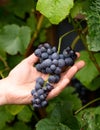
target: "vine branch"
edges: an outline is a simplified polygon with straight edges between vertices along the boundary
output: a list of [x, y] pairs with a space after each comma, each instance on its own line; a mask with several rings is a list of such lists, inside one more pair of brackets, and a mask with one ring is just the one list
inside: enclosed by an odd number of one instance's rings
[[93, 103], [100, 100], [100, 98], [97, 98], [93, 100], [88, 103], [79, 109], [75, 112], [75, 115], [79, 113], [79, 112], [87, 107]]
[[39, 32], [41, 28], [44, 17], [45, 16], [41, 15], [38, 21], [37, 25], [36, 30], [33, 35], [27, 48], [25, 55], [25, 57], [29, 56], [31, 51], [30, 51], [32, 48], [33, 43], [37, 37]]

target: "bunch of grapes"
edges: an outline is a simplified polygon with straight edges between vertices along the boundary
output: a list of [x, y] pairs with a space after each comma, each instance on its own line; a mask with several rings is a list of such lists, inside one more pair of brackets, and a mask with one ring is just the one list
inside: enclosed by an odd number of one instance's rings
[[34, 52], [37, 57], [39, 57], [39, 61], [36, 65], [35, 68], [36, 66], [37, 71], [38, 71], [45, 74], [49, 74], [48, 81], [47, 80], [45, 84], [45, 81], [41, 78], [37, 79], [35, 88], [36, 89], [32, 90], [32, 94], [34, 98], [32, 101], [34, 107], [37, 108], [43, 107], [47, 105], [48, 104], [46, 100], [46, 98], [48, 94], [53, 88], [52, 83], [58, 83], [60, 79], [60, 76], [64, 67], [65, 67], [69, 68], [68, 67], [73, 65], [75, 60], [77, 56], [75, 53], [75, 51], [70, 48], [72, 47], [66, 47], [68, 48], [64, 49], [62, 53], [60, 53], [58, 52], [56, 47], [54, 45], [53, 47], [49, 44], [48, 43], [44, 43], [44, 44], [39, 45], [37, 49], [34, 51], [36, 52]]
[[46, 82], [42, 79], [44, 78], [38, 77], [36, 81], [35, 89], [32, 90], [31, 93], [32, 94], [34, 98], [32, 99], [32, 103], [34, 108], [39, 108], [44, 107], [48, 105], [48, 102], [46, 100], [48, 94], [53, 88], [53, 86], [47, 82]]

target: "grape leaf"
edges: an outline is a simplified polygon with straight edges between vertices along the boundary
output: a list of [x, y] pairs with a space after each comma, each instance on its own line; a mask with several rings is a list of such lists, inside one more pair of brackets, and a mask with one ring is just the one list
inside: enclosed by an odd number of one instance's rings
[[89, 8], [88, 8], [86, 12], [86, 16], [88, 27], [88, 33], [89, 31], [87, 38], [87, 42], [89, 50], [94, 51], [100, 51], [100, 0], [90, 0]]
[[23, 122], [16, 122], [13, 127], [13, 130], [22, 130], [20, 129], [26, 130], [30, 130], [32, 129]]
[[17, 54], [19, 51], [22, 55], [25, 51], [25, 50], [27, 47], [30, 40], [31, 35], [31, 31], [29, 27], [25, 26], [19, 27], [18, 25], [12, 24], [14, 25], [7, 25], [2, 28], [0, 32], [0, 48], [10, 54], [13, 55]]
[[56, 121], [56, 119], [54, 120], [47, 118], [40, 120], [36, 125], [36, 130], [71, 130], [71, 129], [67, 127], [69, 126], [63, 125], [63, 124]]
[[37, 4], [36, 9], [41, 12], [44, 16], [48, 18], [52, 24], [56, 24], [60, 23], [63, 19], [65, 19], [68, 14], [69, 14], [70, 10], [73, 6], [73, 0], [48, 0], [42, 1], [44, 0], [38, 0]]
[[16, 0], [10, 0], [12, 1], [8, 4], [10, 5], [6, 5], [8, 6], [6, 7], [9, 12], [12, 12], [17, 16], [21, 18], [24, 18], [26, 14], [26, 13], [30, 13], [34, 5], [33, 2], [33, 0], [27, 0], [29, 1], [25, 0], [18, 0], [14, 1]]
[[[76, 78], [78, 78], [81, 82], [81, 83], [87, 87], [88, 89], [92, 90], [96, 90], [98, 87], [98, 83], [97, 86], [93, 86], [89, 85], [93, 82], [94, 82], [95, 79], [99, 76], [99, 72], [97, 70], [95, 66], [89, 57], [88, 53], [86, 51], [82, 51], [81, 54], [80, 60], [84, 60], [86, 64], [85, 67], [76, 74]], [[96, 58], [98, 63], [100, 64], [100, 59], [99, 61], [100, 57], [99, 53], [95, 55]]]
[[81, 127], [86, 130], [100, 130], [100, 107], [97, 107], [93, 108], [88, 108], [81, 111], [77, 116], [77, 118], [81, 124]]
[[73, 117], [72, 104], [71, 105], [70, 101], [64, 101], [62, 102], [57, 104], [54, 109], [51, 113], [50, 119], [51, 117], [52, 120], [56, 120], [56, 122], [58, 122], [68, 126], [71, 130], [80, 130], [79, 124], [76, 118], [75, 117], [74, 115]]
[[78, 97], [78, 94], [75, 93], [75, 89], [73, 87], [69, 86], [68, 87], [64, 89], [65, 90], [60, 93], [62, 94], [60, 94], [56, 97], [53, 99], [49, 101], [49, 106], [48, 104], [46, 111], [49, 113], [47, 114], [51, 114], [51, 113], [54, 109], [55, 105], [60, 102], [61, 103], [65, 101], [66, 102], [70, 102], [70, 104], [72, 108], [70, 108], [74, 111], [78, 109], [82, 106], [82, 102], [81, 101]]
[[7, 111], [13, 115], [15, 115], [19, 113], [24, 107], [24, 105], [9, 105], [11, 106], [7, 105], [6, 107], [6, 111]]
[[28, 106], [25, 106], [18, 114], [17, 116], [19, 120], [21, 120], [25, 122], [29, 122], [30, 121], [32, 116], [32, 112], [29, 108]]
[[0, 106], [0, 130], [3, 129], [4, 126], [5, 128], [6, 122], [9, 122], [13, 120], [14, 118], [13, 114], [12, 116], [7, 110], [6, 112], [5, 106]]
[[63, 92], [59, 95], [59, 99], [60, 97], [62, 101], [67, 101], [71, 103], [72, 104], [72, 108], [74, 111], [81, 107], [82, 105], [81, 101], [78, 97], [78, 95], [74, 93], [75, 91], [76, 90], [72, 87], [70, 86], [66, 88], [65, 88]]

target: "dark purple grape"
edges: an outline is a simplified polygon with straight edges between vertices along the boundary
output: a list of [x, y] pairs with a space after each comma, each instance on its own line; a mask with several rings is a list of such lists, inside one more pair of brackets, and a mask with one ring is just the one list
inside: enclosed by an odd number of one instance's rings
[[62, 67], [61, 68], [65, 66], [65, 60], [63, 59], [59, 59], [58, 62], [58, 67]]
[[56, 67], [53, 63], [50, 67], [51, 70], [54, 71], [56, 70]]
[[38, 96], [42, 95], [44, 93], [43, 89], [41, 89], [37, 90], [37, 92]]
[[70, 58], [66, 58], [65, 61], [66, 66], [72, 66], [74, 63], [73, 59], [69, 57]]
[[57, 48], [56, 47], [52, 47], [52, 51], [55, 52], [57, 51]]
[[35, 91], [36, 92], [34, 88], [31, 92], [31, 95], [34, 95]]
[[41, 49], [36, 49], [34, 53], [37, 57], [40, 57], [41, 55]]
[[58, 65], [58, 60], [55, 59], [51, 62], [56, 66]]
[[49, 103], [45, 100], [41, 102], [41, 106], [44, 107], [46, 107], [48, 104]]
[[37, 83], [41, 85], [45, 84], [44, 83], [44, 82], [43, 78], [40, 77], [39, 76], [36, 80]]
[[43, 59], [47, 59], [48, 58], [48, 54], [49, 53], [45, 52], [41, 54], [41, 58]]
[[47, 51], [48, 55], [51, 55], [53, 53], [52, 49], [48, 48]]
[[42, 53], [47, 51], [45, 47], [41, 46], [43, 47], [40, 48], [41, 52]]
[[49, 83], [47, 83], [46, 86], [48, 92], [50, 92], [54, 87]]
[[40, 73], [42, 68], [41, 65], [42, 64], [38, 64], [34, 67], [36, 67], [37, 71], [40, 71]]
[[52, 54], [51, 58], [54, 59], [58, 60], [59, 58], [59, 54], [56, 52]]
[[47, 67], [51, 66], [52, 62], [51, 59], [47, 59], [43, 61], [42, 64], [44, 68]]
[[44, 47], [48, 49], [49, 48], [51, 48], [50, 44], [46, 43], [44, 43]]
[[35, 88], [36, 91], [40, 89], [41, 89], [41, 85], [38, 83], [36, 83]]
[[37, 99], [34, 99], [34, 101], [36, 104], [40, 104], [41, 102], [41, 100], [39, 98], [35, 98]]
[[41, 101], [45, 100], [45, 98], [44, 94], [43, 94], [39, 96], [39, 98]]
[[64, 59], [64, 55], [63, 54], [59, 54], [59, 58], [62, 59]]
[[69, 53], [72, 49], [69, 45], [65, 50]]
[[36, 108], [41, 108], [41, 104], [33, 104], [33, 106], [36, 110]]
[[69, 53], [65, 50], [63, 50], [63, 54], [64, 58], [66, 58], [70, 57]]
[[47, 74], [53, 74], [53, 72], [48, 66], [46, 69]]
[[56, 67], [56, 70], [53, 72], [56, 74], [60, 74], [62, 70], [61, 69], [60, 67]]
[[71, 50], [69, 53], [70, 56], [74, 61], [77, 57], [77, 55], [76, 55], [74, 50]]

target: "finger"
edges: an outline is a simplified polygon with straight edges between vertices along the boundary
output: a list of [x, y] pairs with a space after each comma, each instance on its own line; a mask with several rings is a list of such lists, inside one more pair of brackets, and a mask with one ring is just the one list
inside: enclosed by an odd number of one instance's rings
[[80, 53], [78, 52], [76, 52], [77, 58], [81, 57], [80, 56]]
[[81, 69], [85, 66], [85, 62], [83, 61], [78, 61], [80, 62], [76, 62], [66, 73], [66, 76], [70, 81], [74, 75]]
[[84, 67], [85, 63], [84, 61], [80, 61], [76, 63], [74, 63], [76, 64], [72, 66], [67, 72], [63, 73], [62, 77], [58, 84], [56, 84], [56, 86], [49, 94], [47, 98], [48, 99], [55, 97], [62, 91], [63, 91], [63, 90], [69, 83], [72, 78], [80, 69]]
[[26, 58], [29, 63], [30, 64], [34, 65], [39, 59], [34, 53], [32, 54], [28, 57]]

